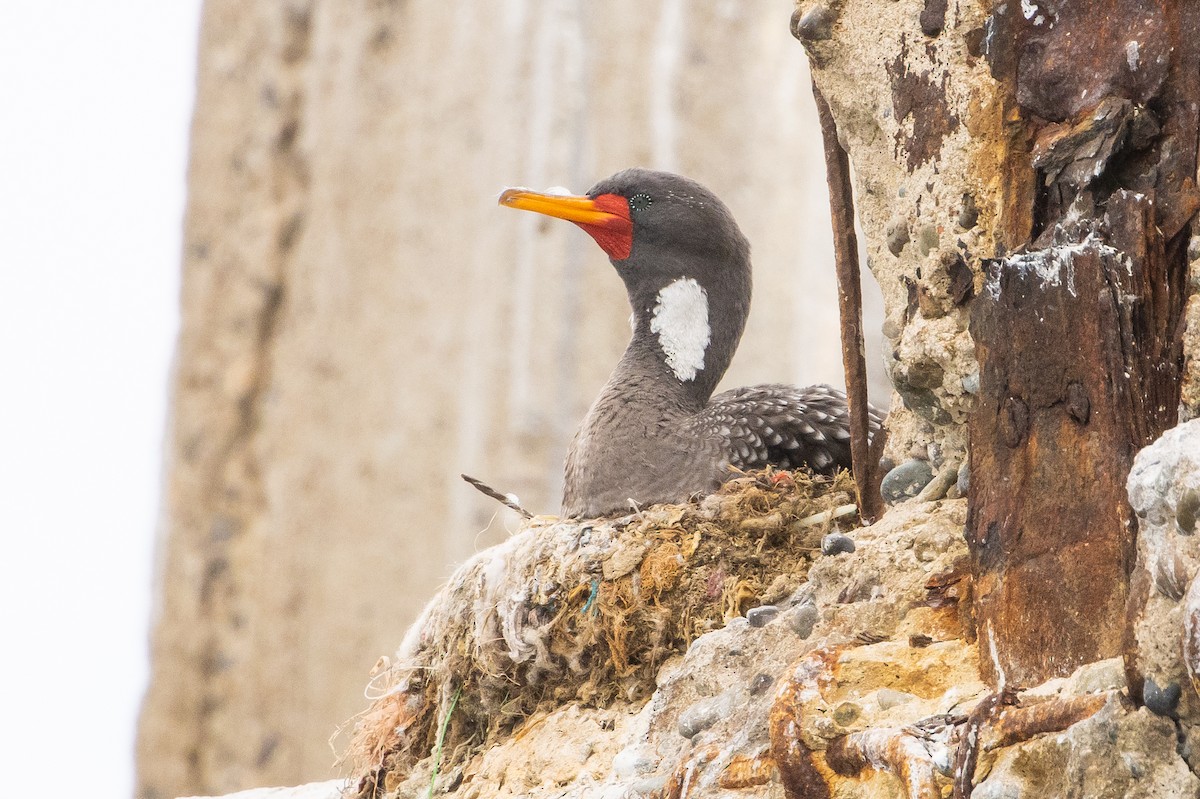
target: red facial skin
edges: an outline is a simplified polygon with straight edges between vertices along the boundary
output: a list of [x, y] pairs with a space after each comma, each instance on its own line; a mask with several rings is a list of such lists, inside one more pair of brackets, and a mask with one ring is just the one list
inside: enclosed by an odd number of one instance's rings
[[610, 193], [594, 197], [551, 194], [514, 188], [503, 192], [498, 200], [500, 204], [519, 209], [532, 211], [574, 222], [591, 236], [610, 258], [620, 261], [629, 258], [633, 243], [633, 226], [628, 198]]
[[604, 194], [596, 196], [593, 201], [597, 209], [612, 215], [598, 223], [575, 222], [590, 235], [611, 259], [623, 260], [629, 257], [633, 242], [633, 228], [628, 200], [620, 195], [612, 194]]

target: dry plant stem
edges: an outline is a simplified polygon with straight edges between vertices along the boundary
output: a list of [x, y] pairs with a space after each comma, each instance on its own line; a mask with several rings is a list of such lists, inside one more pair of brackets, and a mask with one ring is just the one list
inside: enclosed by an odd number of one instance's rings
[[862, 327], [862, 300], [857, 240], [854, 225], [854, 207], [849, 168], [848, 156], [838, 140], [836, 126], [828, 105], [819, 89], [814, 84], [813, 89], [822, 129], [832, 222], [841, 325], [842, 352], [850, 417], [852, 467], [863, 519], [872, 523], [882, 515], [883, 503], [875, 473], [877, 469], [870, 456], [867, 380]]
[[937, 769], [930, 754], [923, 742], [903, 728], [876, 728], [848, 734], [831, 742], [825, 754], [826, 761], [834, 771], [844, 776], [856, 776], [867, 768], [883, 770], [895, 775], [904, 784], [907, 799], [940, 799], [941, 793], [936, 780]]

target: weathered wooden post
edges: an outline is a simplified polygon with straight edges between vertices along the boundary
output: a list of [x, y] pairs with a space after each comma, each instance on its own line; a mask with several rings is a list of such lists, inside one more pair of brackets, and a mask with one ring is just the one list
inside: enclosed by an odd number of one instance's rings
[[[991, 261], [970, 325], [981, 367], [978, 404], [970, 420], [971, 482], [968, 539], [975, 565], [978, 621], [984, 670], [995, 683], [1032, 684], [1121, 651], [1127, 603], [1134, 615], [1145, 598], [1129, 589], [1136, 527], [1125, 493], [1125, 479], [1136, 451], [1175, 422], [1181, 361], [1178, 335], [1190, 222], [1200, 203], [1195, 186], [1200, 69], [1200, 4], [1183, 0], [1030, 3], [1004, 0], [993, 7], [986, 39], [988, 61], [1006, 96], [1005, 120], [1013, 139], [1030, 141], [1030, 162], [1014, 165], [1033, 177], [1032, 195], [1022, 196], [1024, 180], [1010, 181], [1008, 240], [1028, 242], [1017, 253]], [[1140, 693], [1138, 675], [1130, 673], [1132, 689]]]

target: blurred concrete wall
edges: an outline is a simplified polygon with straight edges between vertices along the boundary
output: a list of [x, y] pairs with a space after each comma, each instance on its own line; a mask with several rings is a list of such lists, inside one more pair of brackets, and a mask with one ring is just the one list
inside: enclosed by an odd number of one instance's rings
[[174, 386], [152, 682], [143, 711], [139, 748], [140, 796], [163, 797], [323, 778], [331, 774], [330, 734], [366, 704], [361, 695], [371, 664], [396, 647], [407, 625], [455, 562], [503, 537], [515, 521], [458, 479], [466, 471], [518, 496], [534, 512], [556, 512], [565, 444], [628, 339], [623, 289], [600, 250], [575, 227], [499, 208], [494, 201], [504, 185], [565, 185], [579, 192], [620, 167], [642, 165], [681, 171], [709, 185], [730, 204], [754, 247], [757, 297], [747, 335], [726, 383], [841, 381], [827, 201], [805, 56], [787, 30], [792, 3], [727, 0], [503, 0], [324, 2], [208, 0], [204, 13], [184, 255], [183, 320]]

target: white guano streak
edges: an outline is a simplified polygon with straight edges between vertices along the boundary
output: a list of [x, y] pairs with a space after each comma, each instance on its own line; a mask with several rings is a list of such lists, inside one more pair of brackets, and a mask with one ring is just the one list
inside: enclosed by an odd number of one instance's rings
[[656, 335], [666, 358], [666, 362], [681, 382], [694, 380], [698, 372], [704, 368], [704, 357], [711, 338], [706, 290], [691, 278], [681, 278], [659, 290], [650, 325], [650, 331]]

